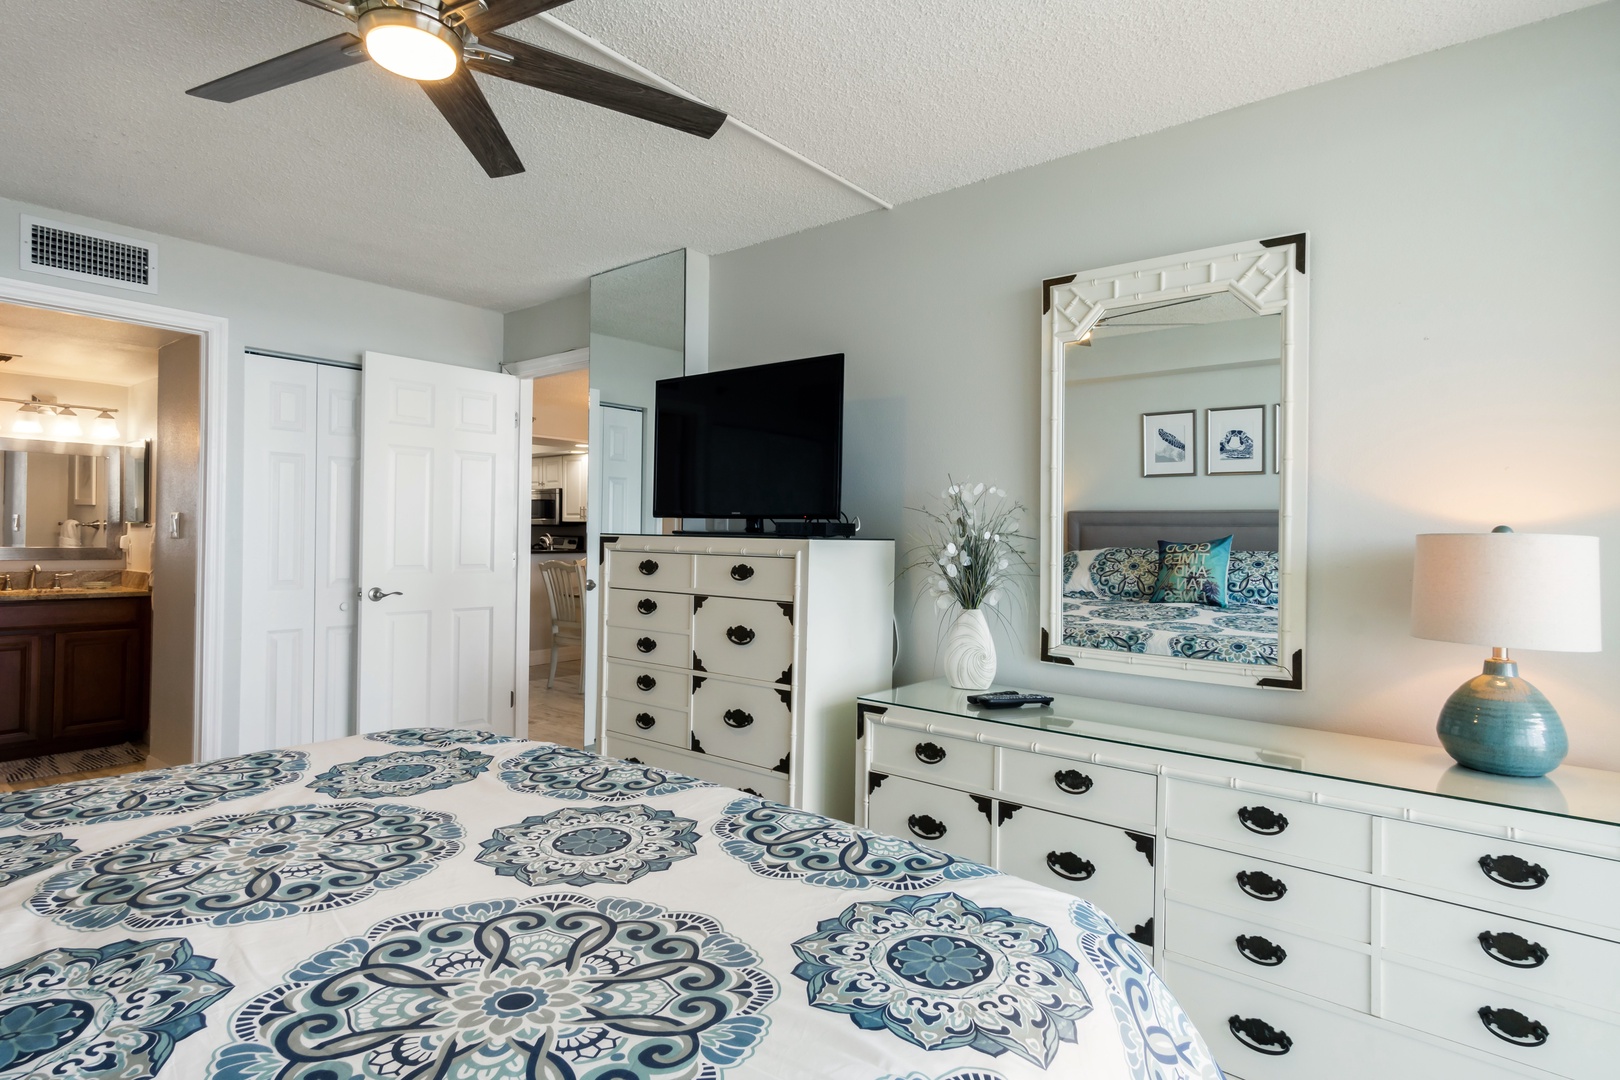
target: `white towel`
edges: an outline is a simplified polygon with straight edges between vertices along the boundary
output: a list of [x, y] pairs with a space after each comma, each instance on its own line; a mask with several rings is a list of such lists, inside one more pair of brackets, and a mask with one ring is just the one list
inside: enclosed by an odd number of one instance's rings
[[69, 518], [59, 523], [58, 547], [81, 547], [80, 536], [80, 524], [77, 520]]

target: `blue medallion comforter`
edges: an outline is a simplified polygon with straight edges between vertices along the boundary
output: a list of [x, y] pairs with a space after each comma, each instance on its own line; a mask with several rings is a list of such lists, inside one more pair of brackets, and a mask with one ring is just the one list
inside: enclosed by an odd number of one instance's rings
[[1218, 1078], [1220, 1074], [1192, 1025], [1128, 938], [1090, 904], [943, 854], [672, 773], [565, 748], [465, 730], [407, 729], [163, 770], [0, 795], [0, 1077], [363, 1080], [747, 1080], [800, 1077], [900, 1080]]

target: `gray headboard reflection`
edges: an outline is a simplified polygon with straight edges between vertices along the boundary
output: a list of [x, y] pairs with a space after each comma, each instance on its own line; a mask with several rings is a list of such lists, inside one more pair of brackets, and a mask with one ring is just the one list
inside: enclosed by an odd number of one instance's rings
[[1136, 547], [1155, 548], [1159, 540], [1178, 542], [1200, 542], [1233, 535], [1233, 551], [1276, 551], [1278, 547], [1278, 514], [1276, 510], [1211, 510], [1203, 511], [1169, 510], [1145, 511], [1068, 511], [1065, 516], [1066, 551], [1114, 547]]

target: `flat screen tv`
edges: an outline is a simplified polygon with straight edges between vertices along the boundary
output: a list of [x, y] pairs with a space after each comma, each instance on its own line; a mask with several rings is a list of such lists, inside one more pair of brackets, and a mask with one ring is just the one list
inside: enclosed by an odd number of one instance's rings
[[659, 381], [656, 388], [653, 514], [662, 517], [709, 518], [837, 518], [840, 513], [843, 388], [843, 353], [786, 362], [741, 368]]

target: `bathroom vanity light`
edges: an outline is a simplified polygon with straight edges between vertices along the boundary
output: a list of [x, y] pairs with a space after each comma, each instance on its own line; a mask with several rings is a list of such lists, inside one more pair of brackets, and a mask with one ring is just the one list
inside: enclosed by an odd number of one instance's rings
[[20, 406], [11, 423], [11, 434], [38, 438], [46, 434], [44, 422], [46, 415], [53, 418], [49, 437], [63, 441], [84, 439], [84, 429], [76, 410], [97, 413], [91, 427], [91, 437], [99, 441], [115, 441], [121, 436], [115, 416], [116, 408], [92, 405], [61, 403], [34, 396], [27, 399], [0, 397], [0, 402], [10, 402]]
[[12, 423], [11, 429], [14, 434], [27, 436], [43, 434], [43, 426], [42, 419], [45, 412], [37, 405], [30, 402], [22, 405], [19, 409]]
[[51, 430], [54, 437], [64, 440], [83, 438], [83, 428], [75, 412], [71, 408], [63, 406], [56, 410], [56, 417]]

